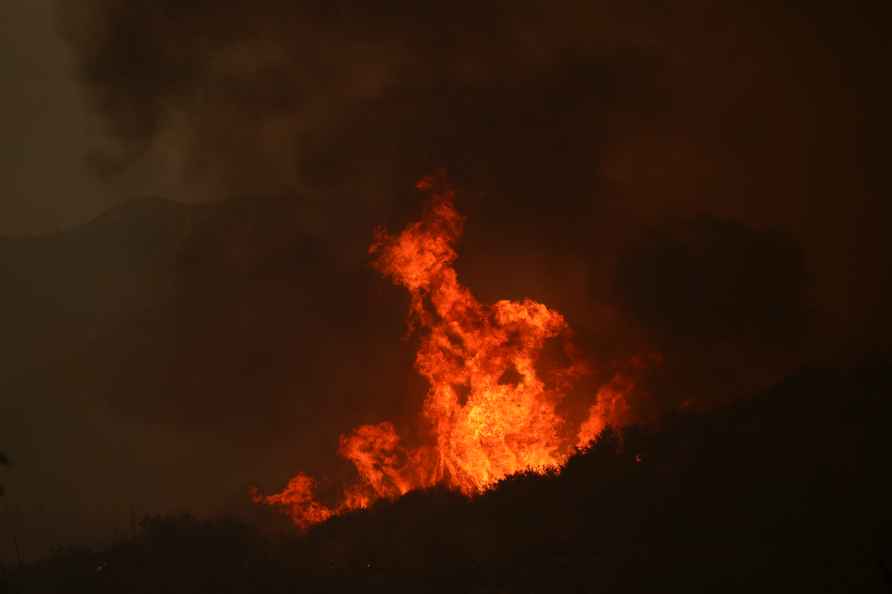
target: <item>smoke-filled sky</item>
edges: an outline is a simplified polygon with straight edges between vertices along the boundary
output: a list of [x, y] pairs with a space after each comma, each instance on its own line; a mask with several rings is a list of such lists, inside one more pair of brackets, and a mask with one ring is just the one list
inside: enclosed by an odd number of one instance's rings
[[296, 469], [312, 470], [333, 481], [346, 470], [335, 462], [336, 435], [359, 423], [391, 419], [408, 424], [426, 387], [412, 370], [413, 340], [404, 336], [405, 295], [369, 269], [367, 248], [376, 225], [396, 229], [421, 213], [415, 179], [446, 169], [468, 224], [456, 267], [481, 300], [532, 297], [564, 313], [587, 355], [603, 373], [635, 354], [660, 351], [665, 360], [640, 414], [694, 400], [705, 404], [745, 395], [808, 361], [839, 361], [886, 345], [890, 327], [885, 144], [890, 132], [878, 4], [854, 3], [825, 10], [814, 3], [734, 2], [296, 2], [217, 3], [204, 0], [33, 0], [4, 7], [1, 61], [7, 83], [0, 104], [7, 142], [0, 156], [4, 198], [0, 203], [0, 323], [0, 447], [16, 464], [3, 477], [11, 510], [4, 517], [36, 554], [57, 541], [89, 541], [126, 528], [131, 507], [143, 511], [190, 507], [204, 512], [243, 504], [249, 482], [274, 487]]

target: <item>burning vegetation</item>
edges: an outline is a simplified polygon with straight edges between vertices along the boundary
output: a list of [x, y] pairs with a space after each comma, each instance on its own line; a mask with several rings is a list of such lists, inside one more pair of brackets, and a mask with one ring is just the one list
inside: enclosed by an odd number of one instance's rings
[[[379, 228], [369, 249], [374, 268], [410, 293], [409, 329], [420, 338], [414, 366], [430, 385], [420, 416], [426, 441], [415, 447], [404, 444], [391, 422], [360, 426], [340, 438], [339, 454], [355, 466], [360, 480], [344, 488], [340, 502], [328, 507], [314, 497], [314, 479], [301, 473], [293, 477], [283, 491], [270, 495], [252, 492], [254, 502], [283, 507], [298, 527], [305, 528], [347, 511], [364, 508], [379, 499], [394, 499], [414, 490], [443, 485], [467, 495], [479, 494], [511, 474], [522, 472], [543, 473], [560, 469], [575, 449], [585, 447], [608, 425], [621, 424], [628, 413], [626, 397], [635, 387], [635, 379], [628, 373], [618, 374], [594, 394], [586, 419], [575, 427], [558, 412], [557, 404], [590, 368], [575, 350], [567, 320], [558, 312], [530, 299], [482, 304], [460, 283], [453, 265], [457, 257], [455, 246], [463, 231], [463, 219], [454, 206], [454, 191], [441, 175], [421, 179], [416, 188], [431, 195], [425, 215], [395, 236]], [[562, 360], [543, 369], [540, 356], [548, 341], [558, 345]]]

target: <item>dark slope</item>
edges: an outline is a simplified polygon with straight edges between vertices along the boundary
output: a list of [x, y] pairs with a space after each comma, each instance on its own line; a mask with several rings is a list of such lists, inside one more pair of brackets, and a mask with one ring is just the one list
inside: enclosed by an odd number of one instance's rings
[[485, 495], [470, 501], [446, 491], [421, 492], [321, 525], [304, 537], [254, 529], [228, 520], [201, 521], [186, 517], [147, 518], [137, 536], [100, 552], [70, 551], [12, 574], [10, 592], [410, 592], [529, 592], [764, 591], [883, 592], [889, 589], [891, 492], [888, 476], [890, 393], [892, 378], [887, 358], [879, 358], [850, 371], [807, 369], [754, 399], [707, 413], [683, 413], [665, 419], [658, 427], [603, 434], [591, 449], [574, 457], [560, 476], [513, 476]]

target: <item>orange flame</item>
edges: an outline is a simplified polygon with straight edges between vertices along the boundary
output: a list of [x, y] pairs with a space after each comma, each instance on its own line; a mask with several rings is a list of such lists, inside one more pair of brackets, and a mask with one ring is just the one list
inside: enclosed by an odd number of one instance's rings
[[[307, 527], [349, 510], [363, 508], [379, 498], [397, 498], [409, 491], [442, 483], [469, 495], [481, 492], [510, 474], [528, 470], [543, 472], [561, 467], [575, 447], [584, 447], [607, 423], [615, 423], [623, 416], [624, 396], [635, 384], [623, 375], [601, 389], [576, 437], [566, 438], [565, 420], [556, 412], [556, 404], [587, 367], [573, 354], [568, 325], [562, 314], [532, 300], [514, 301], [503, 300], [489, 306], [480, 303], [458, 280], [453, 264], [458, 255], [454, 247], [462, 232], [463, 220], [453, 205], [454, 192], [439, 178], [429, 177], [418, 182], [417, 188], [431, 194], [431, 203], [424, 217], [395, 236], [379, 229], [369, 250], [375, 268], [411, 293], [410, 327], [421, 335], [415, 366], [431, 385], [422, 408], [430, 443], [414, 448], [404, 447], [391, 422], [361, 426], [340, 439], [339, 454], [354, 464], [361, 480], [345, 489], [341, 502], [331, 509], [314, 500], [312, 478], [299, 473], [282, 492], [267, 497], [255, 492], [254, 501], [284, 507], [298, 526]], [[541, 352], [548, 339], [561, 340], [571, 361], [543, 380], [536, 366]]]

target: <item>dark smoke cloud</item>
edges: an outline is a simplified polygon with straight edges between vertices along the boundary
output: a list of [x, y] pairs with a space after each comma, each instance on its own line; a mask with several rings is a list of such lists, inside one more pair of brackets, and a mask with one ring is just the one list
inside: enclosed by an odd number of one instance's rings
[[[238, 195], [290, 195], [301, 204], [301, 228], [334, 243], [347, 254], [359, 253], [371, 223], [401, 223], [416, 211], [413, 180], [444, 166], [468, 193], [460, 204], [480, 233], [523, 244], [561, 260], [596, 252], [605, 266], [597, 281], [607, 286], [617, 249], [654, 218], [705, 213], [755, 226], [788, 228], [811, 260], [820, 260], [820, 307], [831, 318], [855, 309], [869, 289], [855, 290], [847, 252], [875, 250], [862, 239], [877, 207], [859, 164], [876, 132], [860, 108], [872, 96], [869, 73], [853, 68], [873, 51], [872, 35], [856, 34], [871, 13], [861, 5], [843, 17], [760, 2], [736, 6], [696, 2], [670, 8], [644, 1], [602, 6], [587, 2], [539, 3], [325, 3], [267, 0], [253, 4], [95, 0], [60, 6], [62, 28], [75, 51], [86, 88], [117, 144], [97, 151], [90, 160], [101, 175], [163, 190], [166, 197], [187, 201]], [[851, 205], [836, 209], [843, 195]]]
[[[569, 13], [535, 6], [389, 2], [371, 8], [361, 3], [321, 4], [268, 1], [252, 8], [203, 2], [125, 2], [112, 0], [65, 6], [63, 24], [80, 57], [82, 73], [95, 105], [105, 116], [118, 148], [95, 153], [90, 162], [106, 177], [148, 162], [194, 182], [179, 200], [205, 195], [297, 192], [308, 196], [308, 208], [330, 226], [331, 208], [319, 198], [352, 205], [353, 219], [364, 220], [423, 173], [444, 165], [504, 206], [513, 205], [518, 214], [501, 209], [499, 217], [527, 217], [542, 210], [541, 194], [590, 195], [594, 189], [599, 155], [607, 136], [607, 119], [618, 113], [635, 119], [666, 101], [657, 72], [664, 57], [640, 47], [634, 19], [666, 18], [646, 8], [602, 14], [582, 6], [567, 6]], [[551, 217], [574, 217], [588, 212], [583, 200], [546, 201], [557, 206]], [[580, 17], [596, 27], [596, 39], [583, 27], [566, 28]]]
[[706, 349], [718, 342], [749, 342], [765, 350], [794, 348], [803, 339], [808, 323], [808, 277], [801, 251], [789, 234], [776, 231], [757, 231], [737, 222], [705, 218], [668, 223], [647, 233], [623, 250], [617, 268], [616, 295], [617, 303], [642, 324], [657, 334], [664, 343], [679, 339], [699, 341]]
[[650, 385], [655, 400], [639, 404], [647, 415], [682, 405], [707, 406], [737, 398], [763, 388], [801, 362], [805, 344], [814, 334], [813, 280], [805, 264], [801, 249], [789, 233], [778, 230], [757, 230], [737, 222], [702, 216], [697, 218], [668, 221], [647, 230], [620, 251], [611, 293], [618, 308], [626, 314], [625, 320], [642, 328], [650, 344], [667, 358]]

